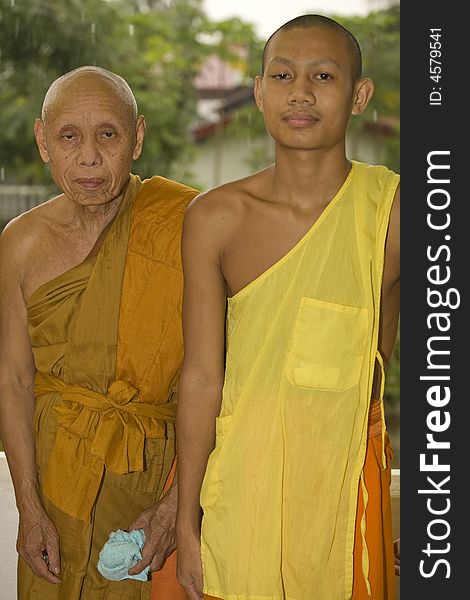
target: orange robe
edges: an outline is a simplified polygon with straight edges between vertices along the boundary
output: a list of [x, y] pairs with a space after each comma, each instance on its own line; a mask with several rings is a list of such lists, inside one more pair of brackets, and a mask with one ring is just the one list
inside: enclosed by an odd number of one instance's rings
[[[181, 225], [185, 209], [197, 191], [158, 176], [144, 182], [131, 174], [119, 212], [108, 229], [101, 245], [81, 264], [38, 288], [28, 302], [29, 331], [37, 370], [35, 427], [38, 474], [44, 506], [58, 531], [60, 541], [62, 586], [56, 586], [37, 577], [20, 557], [18, 572], [18, 594], [20, 600], [39, 597], [44, 600], [113, 600], [133, 598], [141, 600], [150, 598], [151, 583], [128, 579], [120, 582], [110, 582], [99, 574], [96, 567], [99, 552], [112, 530], [125, 529], [145, 509], [160, 498], [175, 456], [175, 390], [183, 355], [181, 319], [182, 275], [180, 252]], [[179, 587], [173, 571], [173, 585]]]

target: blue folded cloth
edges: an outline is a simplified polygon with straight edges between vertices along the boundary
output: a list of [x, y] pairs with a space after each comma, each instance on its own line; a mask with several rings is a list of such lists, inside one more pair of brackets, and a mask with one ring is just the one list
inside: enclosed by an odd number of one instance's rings
[[144, 529], [139, 529], [128, 532], [121, 530], [117, 530], [111, 533], [108, 540], [104, 545], [100, 552], [97, 567], [102, 576], [109, 580], [117, 581], [129, 578], [144, 581], [148, 581], [149, 565], [137, 575], [129, 575], [128, 570], [136, 564], [142, 557], [141, 551], [145, 541]]

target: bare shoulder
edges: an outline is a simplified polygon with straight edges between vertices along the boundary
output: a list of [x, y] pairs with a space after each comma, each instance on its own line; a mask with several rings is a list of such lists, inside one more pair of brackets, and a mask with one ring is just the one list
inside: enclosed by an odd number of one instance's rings
[[27, 242], [32, 239], [37, 239], [43, 236], [45, 230], [49, 228], [51, 224], [59, 220], [61, 211], [60, 206], [61, 200], [61, 196], [57, 196], [21, 214], [10, 221], [5, 227], [1, 235], [1, 237], [5, 244], [20, 245]]
[[230, 212], [236, 209], [237, 205], [249, 198], [258, 178], [258, 174], [254, 174], [247, 177], [222, 184], [207, 191], [199, 194], [194, 198], [188, 207], [188, 212], [204, 213], [206, 215], [222, 212]]
[[32, 263], [48, 237], [51, 224], [57, 218], [58, 206], [57, 197], [27, 211], [11, 220], [4, 228], [0, 236], [0, 258], [2, 271], [21, 280], [27, 269]]
[[185, 221], [190, 225], [197, 224], [205, 229], [215, 230], [222, 233], [236, 224], [242, 217], [251, 201], [259, 195], [258, 191], [262, 186], [265, 175], [263, 170], [247, 177], [226, 183], [199, 194], [192, 201], [186, 211]]

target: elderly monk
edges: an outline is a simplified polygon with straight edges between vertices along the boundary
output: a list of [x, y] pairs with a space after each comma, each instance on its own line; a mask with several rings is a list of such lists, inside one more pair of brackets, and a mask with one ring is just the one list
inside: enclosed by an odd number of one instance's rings
[[[1, 433], [13, 481], [19, 514], [18, 550], [19, 554], [18, 590], [20, 599], [148, 599], [151, 583], [129, 578], [110, 582], [98, 573], [99, 552], [113, 530], [143, 528], [146, 537], [141, 559], [129, 573], [135, 576], [147, 566], [156, 571], [175, 547], [176, 485], [167, 486], [175, 455], [174, 430], [177, 379], [182, 362], [180, 233], [184, 210], [197, 191], [159, 176], [144, 181], [130, 173], [132, 162], [141, 155], [146, 124], [143, 116], [138, 116], [135, 98], [127, 83], [119, 76], [98, 67], [81, 67], [57, 79], [46, 93], [41, 118], [35, 121], [34, 132], [42, 160], [49, 165], [53, 179], [63, 193], [12, 220], [1, 234], [0, 299], [0, 401]], [[184, 597], [174, 577], [172, 588], [166, 580], [167, 600]]]

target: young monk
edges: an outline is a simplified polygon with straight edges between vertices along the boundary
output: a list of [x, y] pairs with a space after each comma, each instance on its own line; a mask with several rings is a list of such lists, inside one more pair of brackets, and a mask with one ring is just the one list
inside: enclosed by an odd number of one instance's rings
[[230, 600], [296, 600], [393, 599], [394, 569], [389, 493], [391, 449], [385, 431], [383, 405], [384, 369], [395, 341], [399, 308], [399, 231], [398, 176], [383, 166], [373, 166], [349, 160], [344, 147], [348, 119], [364, 112], [373, 94], [373, 81], [361, 76], [361, 53], [355, 37], [335, 21], [319, 15], [306, 15], [287, 22], [270, 37], [265, 48], [262, 75], [256, 79], [255, 97], [268, 131], [275, 140], [275, 164], [261, 171], [198, 196], [187, 209], [183, 229], [183, 268], [185, 279], [183, 313], [185, 355], [180, 383], [177, 425], [179, 488], [177, 530], [179, 559], [178, 578], [192, 600], [203, 597]]

